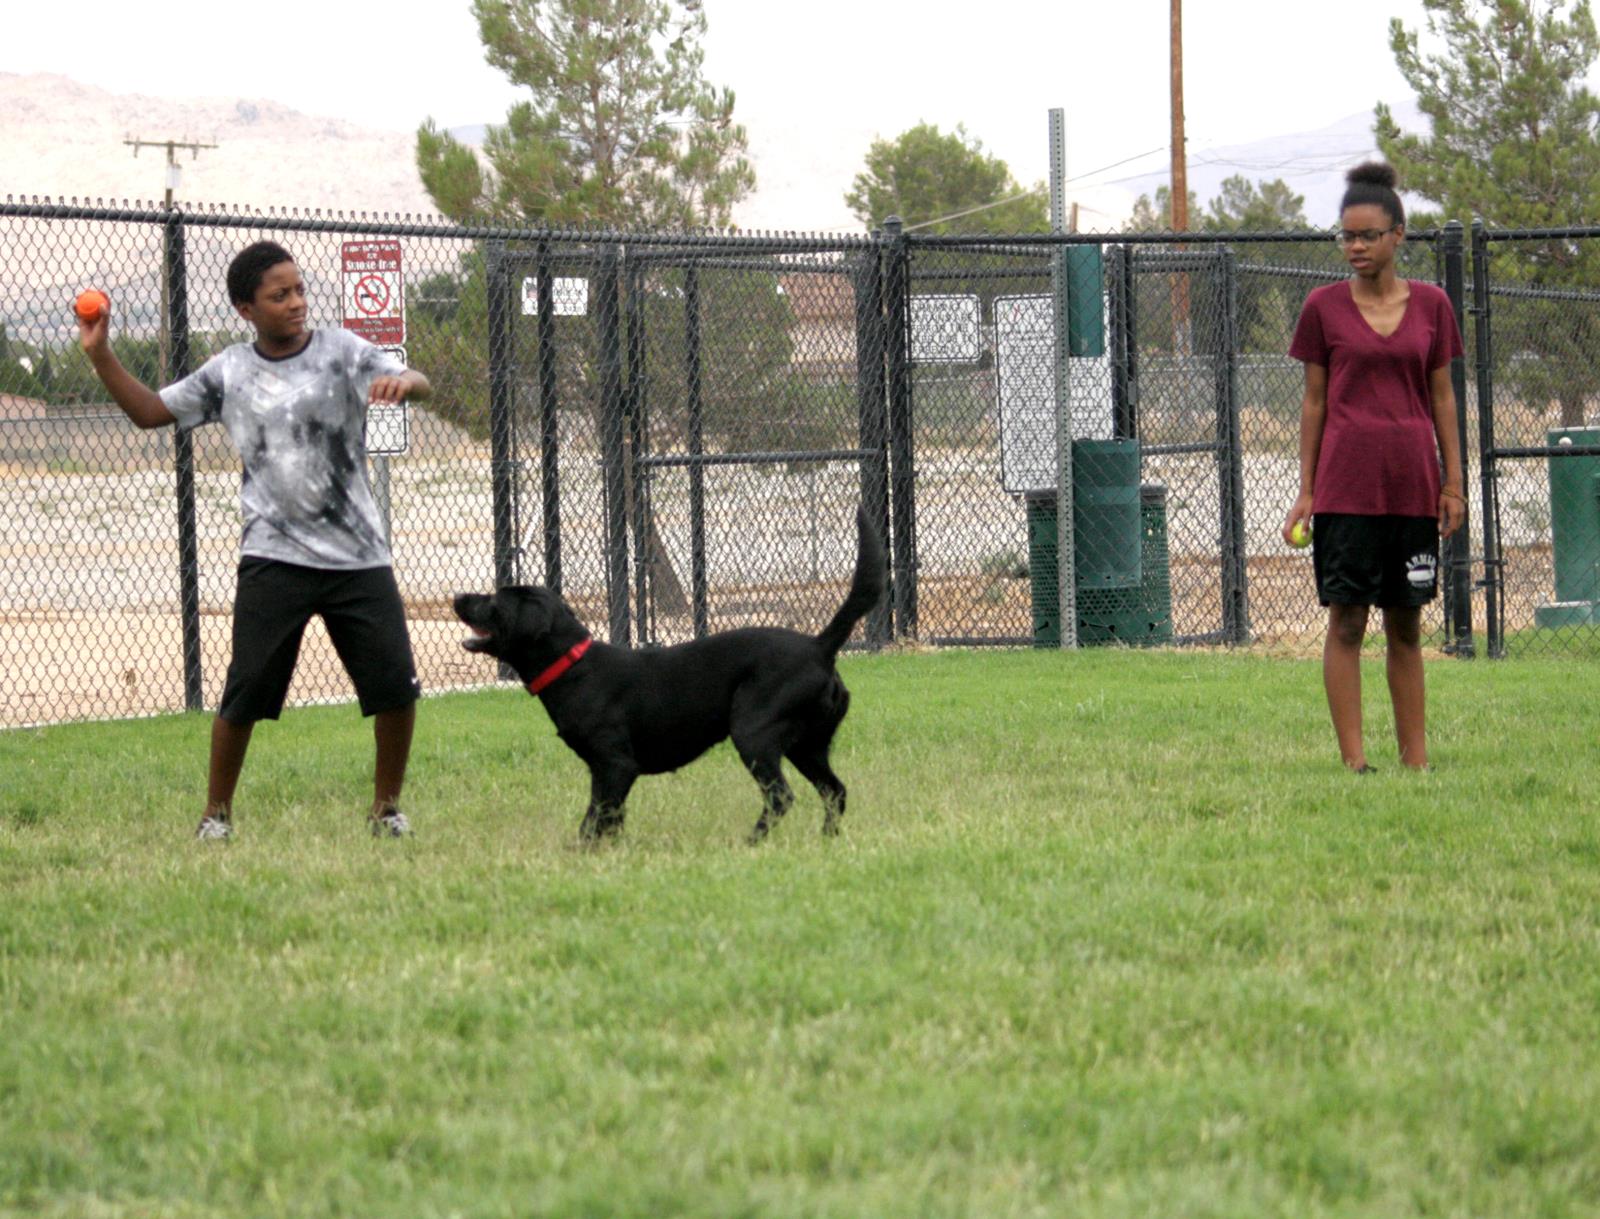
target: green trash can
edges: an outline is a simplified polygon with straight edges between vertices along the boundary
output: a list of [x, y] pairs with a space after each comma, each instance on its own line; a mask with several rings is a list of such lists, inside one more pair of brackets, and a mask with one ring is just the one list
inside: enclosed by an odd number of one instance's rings
[[1078, 641], [1085, 647], [1119, 642], [1140, 647], [1172, 642], [1173, 633], [1165, 486], [1148, 484], [1140, 487], [1141, 547], [1141, 582], [1136, 589], [1096, 589], [1080, 587], [1077, 594]]
[[[1147, 645], [1169, 642], [1173, 638], [1165, 486], [1150, 484], [1138, 488], [1140, 529], [1138, 539], [1140, 580], [1134, 588], [1086, 587], [1080, 562], [1076, 587], [1079, 644], [1092, 645], [1120, 642]], [[1056, 561], [1056, 516], [1054, 495], [1032, 495], [1026, 500], [1034, 646], [1047, 648], [1060, 646], [1060, 620]]]
[[1074, 554], [1077, 587], [1084, 589], [1137, 589], [1141, 583], [1140, 446], [1136, 440], [1084, 440], [1072, 443]]
[[1032, 635], [1035, 648], [1055, 648], [1061, 645], [1060, 625], [1056, 522], [1056, 496], [1046, 494], [1030, 494], [1026, 500], [1030, 589], [1032, 616]]
[[[1556, 602], [1535, 608], [1536, 625], [1547, 628], [1600, 622], [1600, 456], [1549, 456], [1547, 462], [1551, 515], [1552, 553]], [[1550, 430], [1546, 442], [1554, 449], [1565, 445], [1600, 446], [1600, 429], [1577, 427]]]

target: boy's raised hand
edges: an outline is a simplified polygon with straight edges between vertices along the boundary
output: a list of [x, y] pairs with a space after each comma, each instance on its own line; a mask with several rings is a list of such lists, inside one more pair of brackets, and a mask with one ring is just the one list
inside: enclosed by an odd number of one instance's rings
[[79, 326], [80, 345], [86, 353], [93, 353], [104, 348], [108, 340], [109, 328], [109, 308], [103, 310], [92, 320], [87, 321], [73, 314]]
[[408, 397], [409, 384], [405, 376], [384, 375], [375, 378], [370, 385], [368, 404], [393, 404], [402, 402]]

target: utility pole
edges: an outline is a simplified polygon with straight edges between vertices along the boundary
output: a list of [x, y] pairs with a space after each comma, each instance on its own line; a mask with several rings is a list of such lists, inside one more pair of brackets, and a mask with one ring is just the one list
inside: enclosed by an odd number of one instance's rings
[[[1170, 0], [1171, 208], [1171, 224], [1176, 232], [1185, 232], [1189, 229], [1185, 123], [1183, 93], [1182, 23], [1182, 0]], [[1189, 351], [1190, 320], [1189, 278], [1187, 272], [1179, 271], [1175, 280], [1174, 319], [1175, 348], [1181, 354]]]
[[[194, 467], [192, 439], [186, 432], [175, 430], [173, 436], [178, 542], [179, 609], [183, 641], [185, 703], [187, 710], [197, 710], [203, 705], [203, 672], [199, 606], [198, 530], [196, 521]], [[165, 206], [167, 223], [162, 224], [162, 255], [160, 281], [159, 387], [169, 382], [172, 370], [171, 333], [171, 285], [173, 276], [174, 194], [182, 174], [176, 151], [186, 148], [196, 160], [201, 150], [217, 146], [180, 140], [152, 141], [125, 138], [136, 158], [142, 147], [166, 148]]]
[[[164, 206], [167, 211], [172, 211], [175, 190], [181, 178], [181, 167], [177, 158], [177, 151], [181, 148], [190, 152], [192, 161], [196, 159], [202, 150], [217, 148], [215, 144], [174, 140], [155, 141], [133, 138], [124, 140], [124, 144], [133, 148], [133, 153], [136, 158], [141, 148], [164, 148], [166, 152], [166, 163]], [[168, 278], [166, 273], [170, 252], [168, 230], [163, 229], [163, 251], [161, 283], [160, 334], [160, 379], [163, 384], [168, 379], [170, 367], [170, 342], [169, 319], [170, 304]]]
[[1182, 31], [1181, 0], [1170, 0], [1170, 32], [1171, 196], [1172, 228], [1182, 233], [1188, 229], [1188, 197], [1185, 146], [1186, 142], [1183, 94]]

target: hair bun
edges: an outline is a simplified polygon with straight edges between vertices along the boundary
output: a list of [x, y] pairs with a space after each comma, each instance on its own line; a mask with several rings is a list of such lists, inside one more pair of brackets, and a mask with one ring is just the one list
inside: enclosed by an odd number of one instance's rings
[[1370, 184], [1394, 190], [1398, 181], [1397, 171], [1385, 162], [1371, 161], [1360, 164], [1347, 172], [1346, 179], [1349, 184]]

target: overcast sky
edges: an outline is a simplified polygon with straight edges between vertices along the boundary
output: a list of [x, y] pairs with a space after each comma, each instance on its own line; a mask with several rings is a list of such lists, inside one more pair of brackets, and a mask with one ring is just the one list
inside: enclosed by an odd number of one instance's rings
[[[1162, 167], [1168, 142], [1168, 0], [1040, 4], [1033, 0], [816, 0], [792, 7], [763, 0], [707, 0], [706, 76], [735, 90], [763, 178], [827, 176], [858, 168], [873, 135], [891, 136], [923, 119], [947, 130], [962, 122], [1027, 185], [1047, 176], [1047, 112], [1061, 106], [1068, 122], [1068, 172], [1087, 186]], [[174, 2], [156, 9], [124, 0], [9, 3], [0, 40], [0, 72], [57, 72], [120, 94], [266, 97], [308, 113], [410, 132], [426, 116], [448, 127], [500, 121], [517, 91], [486, 62], [467, 0], [279, 0], [271, 5]], [[1389, 15], [1420, 26], [1422, 0], [1389, 0], [1388, 4], [1328, 5], [1296, 0], [1184, 0], [1185, 105], [1190, 155], [1288, 132], [1310, 131], [1409, 95], [1386, 44]], [[849, 184], [819, 183], [836, 202]]]

